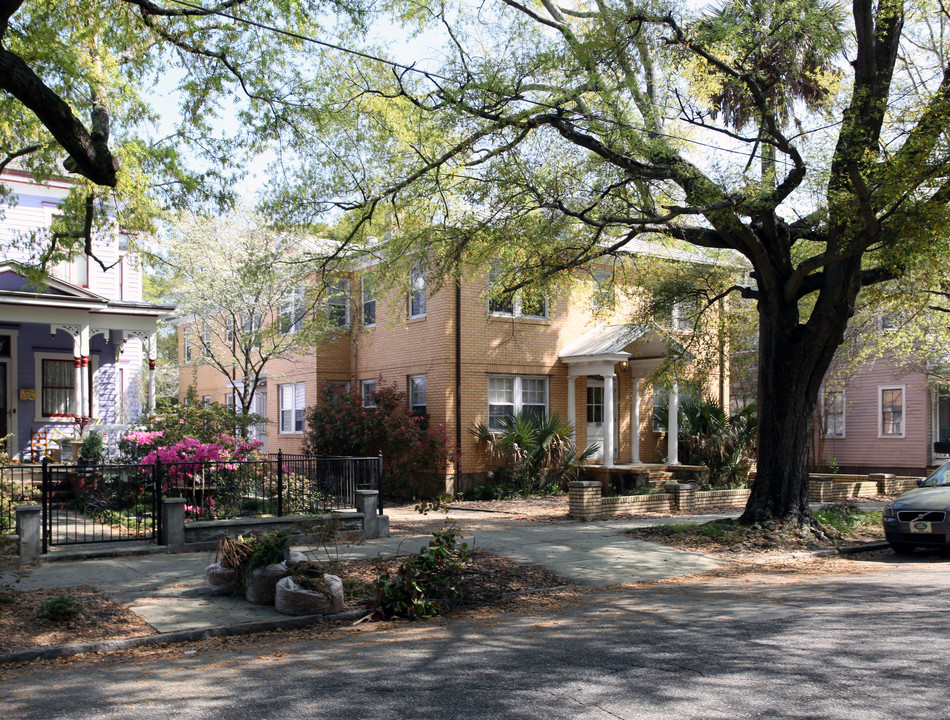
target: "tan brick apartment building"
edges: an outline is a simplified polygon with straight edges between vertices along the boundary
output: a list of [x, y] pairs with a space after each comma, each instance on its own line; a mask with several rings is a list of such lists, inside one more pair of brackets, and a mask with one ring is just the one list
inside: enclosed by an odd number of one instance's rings
[[[677, 464], [676, 446], [667, 442], [667, 433], [653, 430], [653, 388], [646, 379], [665, 358], [678, 333], [652, 325], [639, 328], [622, 324], [631, 299], [619, 291], [615, 300], [592, 280], [554, 298], [527, 300], [518, 294], [508, 302], [489, 300], [489, 272], [430, 292], [421, 272], [410, 279], [410, 293], [376, 293], [371, 267], [340, 279], [338, 298], [324, 306], [345, 325], [339, 334], [291, 360], [277, 359], [268, 364], [265, 391], [258, 393], [256, 411], [270, 420], [265, 440], [267, 451], [301, 452], [305, 443], [304, 408], [314, 405], [326, 383], [339, 383], [367, 394], [379, 382], [394, 383], [407, 394], [410, 404], [428, 416], [429, 425], [445, 424], [448, 441], [461, 449], [459, 466], [447, 469], [446, 491], [459, 491], [481, 481], [492, 467], [468, 430], [478, 423], [496, 424], [501, 417], [523, 410], [557, 414], [574, 422], [579, 447], [595, 441], [602, 447], [596, 462], [607, 466], [658, 462], [662, 456]], [[187, 359], [185, 325], [179, 326], [180, 393], [183, 400], [190, 385], [205, 402], [228, 402], [228, 383], [216, 369]], [[728, 404], [725, 366], [702, 380], [705, 394]], [[594, 312], [594, 302], [616, 304], [613, 313]], [[662, 391], [676, 407], [677, 384]]]

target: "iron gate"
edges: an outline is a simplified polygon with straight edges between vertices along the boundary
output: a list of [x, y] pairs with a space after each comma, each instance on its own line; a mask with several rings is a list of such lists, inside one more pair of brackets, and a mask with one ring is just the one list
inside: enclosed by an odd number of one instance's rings
[[154, 541], [160, 533], [160, 493], [156, 491], [157, 486], [154, 469], [150, 466], [128, 465], [102, 465], [87, 467], [72, 465], [52, 464], [44, 460], [42, 473], [43, 553], [53, 546], [94, 543], [132, 541]]

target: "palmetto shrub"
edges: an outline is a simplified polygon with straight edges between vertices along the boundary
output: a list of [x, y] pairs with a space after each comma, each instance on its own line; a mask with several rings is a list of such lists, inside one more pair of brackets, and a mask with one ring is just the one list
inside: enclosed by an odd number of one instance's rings
[[520, 413], [512, 418], [503, 420], [501, 429], [497, 431], [490, 430], [485, 424], [478, 424], [469, 431], [488, 448], [492, 460], [502, 464], [503, 482], [513, 483], [524, 497], [553, 488], [558, 488], [568, 481], [576, 478], [583, 464], [597, 449], [598, 445], [592, 445], [579, 452], [572, 438], [573, 428], [556, 414], [545, 417], [539, 417], [530, 413]]
[[[709, 472], [707, 481], [710, 487], [717, 488], [735, 487], [746, 482], [755, 452], [757, 419], [756, 406], [751, 404], [738, 413], [728, 416], [718, 403], [706, 400], [684, 400], [679, 407], [678, 418], [678, 444], [680, 457], [686, 464], [707, 466]], [[668, 417], [668, 406], [658, 405], [655, 411], [657, 421], [664, 426]]]

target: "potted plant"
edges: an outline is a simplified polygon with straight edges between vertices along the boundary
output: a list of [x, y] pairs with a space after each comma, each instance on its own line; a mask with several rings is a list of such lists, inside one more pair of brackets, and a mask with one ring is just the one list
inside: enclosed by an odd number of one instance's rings
[[87, 468], [98, 464], [103, 459], [104, 453], [104, 442], [102, 434], [96, 430], [90, 430], [83, 438], [79, 450], [79, 455], [77, 461], [78, 466]]

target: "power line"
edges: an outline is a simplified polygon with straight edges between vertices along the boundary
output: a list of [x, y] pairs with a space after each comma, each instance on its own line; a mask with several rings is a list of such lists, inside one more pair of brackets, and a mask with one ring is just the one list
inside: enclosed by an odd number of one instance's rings
[[[452, 83], [452, 78], [435, 72], [424, 70], [413, 65], [406, 65], [367, 53], [324, 41], [219, 10], [210, 9], [182, 0], [170, 0], [174, 3], [210, 15], [215, 15], [267, 31], [382, 64], [400, 70], [421, 75], [427, 79], [436, 79]], [[638, 127], [622, 121], [590, 114], [589, 119], [679, 142], [688, 143], [699, 147], [713, 149], [721, 152], [762, 159], [763, 155], [746, 153], [741, 150], [736, 150], [697, 140], [673, 135], [642, 127]], [[564, 110], [560, 107], [524, 97], [517, 97], [519, 101], [542, 108], [553, 110]], [[788, 165], [787, 161], [783, 159], [781, 163]]]

